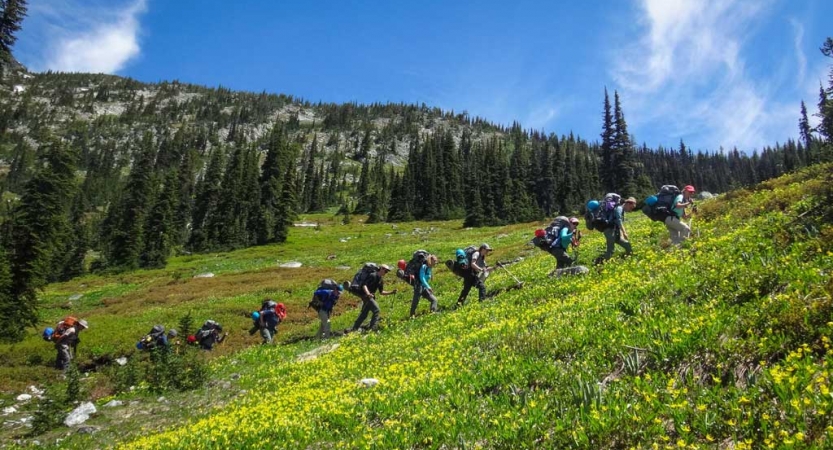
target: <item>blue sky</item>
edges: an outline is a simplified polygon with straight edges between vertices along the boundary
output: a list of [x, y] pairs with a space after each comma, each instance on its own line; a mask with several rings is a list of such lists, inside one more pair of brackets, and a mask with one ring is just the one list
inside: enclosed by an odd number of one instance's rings
[[29, 11], [14, 52], [32, 70], [90, 71], [119, 74], [150, 82], [172, 80], [244, 90], [292, 94], [316, 102], [392, 102], [421, 103], [476, 115], [503, 124], [519, 121], [523, 126], [563, 134], [572, 131], [591, 141], [599, 138], [604, 87], [619, 91], [631, 133], [650, 146], [677, 146], [681, 138], [693, 149], [737, 148], [748, 151], [797, 137], [797, 121], [802, 98], [814, 113], [820, 81], [826, 80], [831, 61], [817, 50], [831, 31], [823, 19], [833, 17], [833, 2], [825, 0], [612, 0], [592, 2], [512, 1], [453, 2], [449, 1], [395, 2], [370, 0], [355, 2], [322, 0], [317, 2], [180, 0], [30, 0]]

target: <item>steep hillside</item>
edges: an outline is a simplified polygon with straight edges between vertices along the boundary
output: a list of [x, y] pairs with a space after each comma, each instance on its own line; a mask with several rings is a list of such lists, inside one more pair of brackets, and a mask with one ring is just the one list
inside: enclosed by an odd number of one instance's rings
[[[91, 448], [118, 440], [123, 448], [646, 448], [824, 448], [833, 446], [830, 385], [833, 299], [833, 191], [830, 165], [818, 166], [701, 204], [693, 223], [694, 237], [681, 248], [667, 248], [664, 227], [633, 215], [628, 225], [637, 256], [604, 264], [582, 277], [546, 278], [555, 261], [536, 250], [523, 247], [534, 224], [503, 229], [459, 230], [437, 223], [433, 232], [401, 234], [378, 225], [356, 228], [337, 253], [354, 262], [370, 259], [389, 263], [419, 246], [450, 256], [452, 248], [474, 240], [486, 239], [500, 251], [491, 262], [521, 254], [529, 257], [508, 268], [525, 283], [521, 290], [504, 271], [495, 272], [488, 285], [501, 291], [486, 302], [405, 321], [407, 303], [402, 296], [381, 299], [387, 326], [378, 334], [351, 334], [322, 344], [303, 342], [277, 347], [257, 347], [223, 356], [213, 366], [214, 387], [169, 397], [161, 404], [140, 386], [128, 397], [138, 404], [103, 410], [89, 422], [100, 430], [92, 436], [73, 434], [59, 444], [65, 448]], [[203, 313], [231, 311], [228, 320], [239, 335], [246, 324], [244, 304], [256, 303], [258, 296], [247, 297], [237, 312], [221, 297], [199, 302]], [[441, 305], [451, 305], [459, 282], [445, 271], [439, 271], [437, 286]], [[333, 272], [334, 266], [297, 282], [303, 294], [287, 294], [300, 306], [319, 276]], [[580, 260], [589, 262], [602, 245], [597, 232], [586, 237]], [[341, 233], [323, 233], [296, 243], [310, 246], [309, 258], [320, 255], [313, 241], [332, 242]], [[106, 313], [128, 297], [113, 291], [97, 319], [123, 323]], [[219, 270], [237, 265], [243, 250], [217, 262]], [[344, 326], [355, 317], [355, 309], [339, 316], [336, 323]], [[359, 381], [367, 377], [379, 380], [373, 387]], [[299, 355], [317, 347], [317, 357]], [[248, 263], [261, 268], [272, 262]], [[287, 280], [277, 272], [276, 284]]]

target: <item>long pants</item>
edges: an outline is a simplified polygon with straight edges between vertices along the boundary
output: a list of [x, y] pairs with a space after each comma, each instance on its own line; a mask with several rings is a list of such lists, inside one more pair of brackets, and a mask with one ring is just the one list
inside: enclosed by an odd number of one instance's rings
[[458, 298], [457, 302], [460, 306], [464, 304], [471, 288], [477, 286], [479, 297], [479, 301], [483, 301], [486, 296], [486, 289], [484, 281], [479, 278], [476, 274], [469, 272], [464, 278], [464, 286]]
[[567, 250], [559, 246], [553, 249], [552, 250], [552, 255], [556, 258], [557, 262], [556, 269], [559, 269], [569, 267], [573, 262], [572, 257], [571, 259], [567, 253]]
[[69, 344], [56, 344], [55, 346], [57, 351], [56, 364], [56, 368], [59, 370], [65, 370], [69, 365], [72, 359], [72, 353]]
[[362, 297], [362, 309], [356, 321], [353, 326], [352, 331], [358, 331], [362, 324], [367, 317], [368, 313], [372, 313], [371, 319], [369, 325], [370, 330], [375, 330], [379, 319], [380, 309], [376, 300], [372, 297]]
[[437, 312], [437, 300], [435, 296], [418, 281], [415, 281], [413, 292], [414, 292], [412, 300], [410, 312], [410, 316], [414, 316], [419, 302], [420, 298], [425, 298], [430, 301], [430, 312]]
[[322, 308], [318, 310], [318, 316], [320, 320], [320, 325], [317, 336], [320, 338], [325, 339], [329, 337], [331, 329], [330, 316], [331, 312], [325, 310]]
[[606, 251], [603, 257], [604, 260], [611, 258], [614, 252], [614, 245], [617, 244], [625, 250], [625, 254], [628, 255], [632, 253], [632, 248], [629, 241], [622, 239], [620, 229], [615, 227], [604, 229], [604, 234], [606, 242]]
[[681, 220], [681, 219], [674, 215], [673, 215], [666, 218], [664, 222], [669, 231], [672, 244], [677, 245], [681, 244], [685, 240], [689, 238], [690, 234], [690, 227]]
[[276, 328], [270, 328], [265, 326], [260, 329], [260, 334], [263, 340], [263, 344], [271, 344], [276, 333]]

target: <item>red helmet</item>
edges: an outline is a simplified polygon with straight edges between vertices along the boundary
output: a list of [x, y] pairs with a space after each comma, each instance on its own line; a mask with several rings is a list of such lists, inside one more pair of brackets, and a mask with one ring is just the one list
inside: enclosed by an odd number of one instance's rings
[[691, 185], [686, 185], [683, 189], [684, 192], [695, 192], [695, 188]]
[[196, 337], [193, 335], [189, 335], [187, 338], [187, 342], [190, 344], [192, 344], [196, 343]]
[[546, 234], [545, 230], [541, 229], [536, 229], [535, 232], [535, 237], [539, 238], [543, 238]]
[[405, 260], [403, 259], [402, 259], [398, 261], [397, 265], [399, 269], [403, 270], [405, 269], [407, 264]]

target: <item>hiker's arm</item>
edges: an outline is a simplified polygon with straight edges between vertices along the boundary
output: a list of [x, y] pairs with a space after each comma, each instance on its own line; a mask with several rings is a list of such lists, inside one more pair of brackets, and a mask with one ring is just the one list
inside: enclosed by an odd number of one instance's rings
[[365, 296], [372, 296], [372, 295], [369, 290], [367, 286], [363, 284], [362, 289], [365, 294]]
[[379, 291], [380, 295], [382, 295], [384, 296], [396, 294], [398, 291], [399, 290], [395, 289], [391, 291], [383, 291], [385, 290]]
[[420, 282], [423, 287], [428, 290], [431, 290], [431, 287], [429, 283], [428, 283], [426, 266], [424, 263], [420, 268], [419, 272], [419, 276]]
[[477, 262], [480, 257], [480, 253], [479, 251], [472, 254], [471, 261], [470, 265], [474, 272], [482, 272], [485, 268], [486, 267], [481, 267], [477, 265]]
[[623, 223], [621, 225], [620, 223], [621, 238], [626, 241], [628, 240], [628, 237], [626, 229]]

